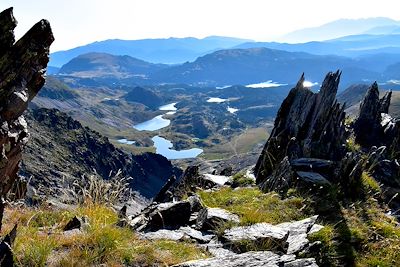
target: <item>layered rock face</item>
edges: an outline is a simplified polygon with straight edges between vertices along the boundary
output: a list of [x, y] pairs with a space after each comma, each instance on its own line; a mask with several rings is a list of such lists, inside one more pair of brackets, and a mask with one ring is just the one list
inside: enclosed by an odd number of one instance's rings
[[400, 123], [399, 119], [392, 118], [388, 113], [391, 100], [392, 92], [390, 91], [385, 94], [380, 100], [379, 95], [378, 84], [375, 82], [368, 90], [360, 106], [360, 110], [359, 115], [354, 124], [354, 131], [356, 136], [356, 140], [362, 147], [369, 148], [373, 146], [385, 146], [393, 153], [399, 153], [400, 147], [399, 139], [400, 137]]
[[[13, 15], [13, 9], [10, 8], [0, 13], [0, 126], [0, 147], [1, 151], [0, 158], [0, 191], [1, 197], [5, 196], [18, 178], [17, 174], [22, 155], [22, 150], [28, 139], [28, 134], [27, 125], [22, 114], [26, 109], [28, 104], [43, 86], [45, 81], [44, 76], [46, 67], [49, 60], [49, 48], [54, 39], [50, 25], [48, 21], [42, 20], [33, 26], [21, 39], [15, 42], [13, 31], [18, 24]], [[2, 209], [0, 215], [2, 218]]]
[[282, 104], [278, 112], [275, 122], [274, 128], [264, 148], [255, 168], [256, 180], [257, 184], [263, 183], [278, 167], [279, 163], [284, 162], [285, 156], [290, 161], [299, 158], [319, 158], [327, 160], [337, 160], [342, 158], [345, 152], [342, 145], [345, 141], [345, 128], [344, 123], [345, 115], [343, 106], [336, 102], [336, 96], [341, 74], [339, 71], [335, 73], [328, 73], [318, 93], [314, 93], [303, 86], [304, 80], [304, 74], [300, 79], [295, 88], [292, 89], [287, 97]]

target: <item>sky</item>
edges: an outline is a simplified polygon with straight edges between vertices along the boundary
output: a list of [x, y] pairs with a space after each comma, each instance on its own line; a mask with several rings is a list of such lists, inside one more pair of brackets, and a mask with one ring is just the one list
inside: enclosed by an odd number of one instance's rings
[[299, 29], [317, 26], [342, 18], [388, 17], [400, 21], [400, 0], [366, 0], [362, 1], [342, 0], [331, 1], [321, 0], [177, 0], [115, 0], [111, 1], [99, 0], [0, 0], [0, 10], [14, 6], [14, 15], [19, 22], [16, 31], [17, 38], [21, 36], [35, 23], [43, 18], [50, 20], [56, 40], [52, 46], [52, 52], [69, 49], [77, 46], [108, 39], [126, 39], [131, 40], [148, 38], [191, 37], [201, 38], [212, 35], [227, 36], [245, 38], [260, 41], [271, 41], [289, 32]]

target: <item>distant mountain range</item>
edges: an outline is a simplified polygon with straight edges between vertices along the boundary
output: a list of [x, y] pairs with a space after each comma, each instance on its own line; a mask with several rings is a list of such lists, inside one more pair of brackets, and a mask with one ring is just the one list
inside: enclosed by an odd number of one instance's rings
[[322, 42], [313, 41], [311, 42], [294, 44], [271, 42], [251, 42], [238, 45], [234, 48], [246, 48], [263, 47], [288, 51], [293, 52], [305, 52], [320, 55], [336, 55], [352, 57], [375, 54], [400, 54], [400, 34], [380, 35], [362, 34], [364, 35], [357, 35], [347, 36]]
[[[52, 54], [49, 70], [50, 74], [74, 78], [64, 82], [82, 86], [117, 85], [128, 86], [173, 83], [184, 83], [200, 86], [220, 86], [240, 84], [244, 85], [271, 81], [286, 84], [293, 83], [303, 71], [313, 82], [320, 81], [327, 71], [339, 69], [343, 71], [341, 87], [347, 87], [353, 83], [378, 81], [386, 88], [400, 88], [400, 22], [385, 18], [372, 18], [355, 20], [339, 20], [314, 28], [306, 29], [289, 34], [285, 37], [307, 36], [314, 41], [302, 43], [257, 42], [235, 38], [214, 36], [202, 39], [190, 38], [183, 38], [128, 40], [109, 40], [97, 42], [65, 51], [60, 51]], [[323, 41], [314, 40], [335, 38]]]
[[68, 62], [72, 59], [80, 55], [93, 52], [106, 53], [116, 55], [126, 55], [144, 60], [150, 62], [157, 63], [176, 64], [194, 60], [198, 57], [213, 51], [221, 49], [230, 48], [245, 42], [252, 42], [249, 40], [236, 38], [213, 36], [201, 39], [191, 38], [146, 39], [138, 40], [123, 40], [115, 39], [96, 42], [64, 51], [59, 51], [51, 54], [49, 66], [60, 67]]
[[182, 83], [200, 86], [221, 86], [241, 84], [245, 85], [270, 81], [280, 84], [290, 84], [297, 80], [303, 71], [312, 82], [319, 82], [327, 71], [339, 69], [343, 71], [342, 80], [343, 87], [347, 87], [353, 83], [378, 81], [384, 83], [390, 80], [395, 84], [400, 78], [400, 55], [375, 54], [354, 58], [332, 55], [317, 55], [301, 52], [291, 52], [260, 47], [258, 48], [220, 50], [200, 57], [196, 61], [173, 66], [150, 63], [127, 56], [118, 56], [102, 53], [93, 53], [81, 55], [75, 58], [61, 68], [58, 75], [68, 83], [72, 81], [85, 86], [96, 86], [103, 84], [111, 86], [120, 85], [127, 86], [171, 83], [178, 84]]
[[298, 43], [314, 41], [322, 41], [350, 35], [369, 34], [387, 34], [400, 33], [400, 22], [388, 18], [380, 17], [375, 18], [355, 19], [341, 19], [327, 23], [318, 27], [315, 27], [298, 30], [285, 35], [278, 40], [281, 42]]

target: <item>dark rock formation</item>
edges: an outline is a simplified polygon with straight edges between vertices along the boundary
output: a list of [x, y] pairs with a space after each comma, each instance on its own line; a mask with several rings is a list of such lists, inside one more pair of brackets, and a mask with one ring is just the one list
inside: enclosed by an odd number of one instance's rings
[[15, 225], [11, 231], [1, 240], [0, 245], [0, 266], [14, 266], [14, 260], [13, 255], [12, 246], [16, 237], [17, 231], [17, 225]]
[[359, 115], [357, 119], [354, 124], [354, 130], [356, 137], [356, 142], [360, 144], [361, 146], [369, 148], [374, 145], [383, 145], [384, 139], [384, 129], [381, 124], [382, 118], [381, 114], [383, 113], [387, 114], [389, 110], [389, 107], [392, 93], [390, 91], [385, 94], [380, 100], [379, 97], [379, 92], [377, 83], [375, 82], [368, 90], [366, 95], [360, 106], [360, 110]]
[[339, 71], [327, 75], [318, 93], [314, 93], [303, 86], [304, 78], [304, 74], [300, 79], [295, 88], [292, 89], [280, 108], [276, 118], [274, 128], [264, 148], [255, 168], [256, 180], [257, 184], [264, 182], [273, 172], [278, 164], [287, 156], [289, 161], [299, 158], [319, 158], [329, 160], [339, 160], [344, 154], [345, 133], [344, 118], [345, 118], [344, 107], [339, 104], [335, 100], [341, 73]]
[[[10, 8], [0, 13], [0, 126], [0, 147], [2, 152], [0, 156], [0, 198], [4, 197], [12, 187], [14, 183], [18, 178], [19, 163], [22, 157], [22, 150], [28, 139], [27, 123], [22, 115], [29, 103], [38, 92], [44, 84], [44, 77], [45, 69], [49, 60], [49, 48], [54, 39], [49, 22], [45, 20], [42, 20], [33, 26], [20, 40], [15, 43], [13, 31], [17, 24], [17, 22], [13, 16], [13, 9]], [[2, 219], [3, 209], [1, 206], [0, 211], [0, 224]]]
[[146, 231], [153, 231], [165, 228], [172, 229], [177, 229], [181, 226], [184, 226], [188, 224], [192, 211], [191, 203], [187, 200], [185, 201], [173, 202], [154, 204], [148, 207], [139, 215], [133, 218], [129, 223], [130, 227], [134, 229]]

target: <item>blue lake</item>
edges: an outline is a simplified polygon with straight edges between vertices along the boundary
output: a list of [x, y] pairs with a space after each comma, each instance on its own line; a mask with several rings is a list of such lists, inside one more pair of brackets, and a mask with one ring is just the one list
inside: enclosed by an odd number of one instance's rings
[[178, 103], [174, 102], [176, 103], [173, 103], [165, 105], [159, 107], [159, 110], [166, 111], [175, 111], [178, 109], [174, 106]]
[[172, 142], [168, 140], [158, 136], [156, 136], [152, 138], [152, 139], [154, 143], [154, 147], [156, 148], [156, 153], [164, 156], [168, 159], [172, 160], [173, 159], [181, 159], [194, 158], [201, 154], [203, 150], [199, 148], [194, 148], [186, 150], [181, 150], [179, 151], [171, 149], [173, 146]]
[[155, 131], [161, 129], [170, 125], [170, 120], [166, 119], [163, 118], [163, 115], [158, 115], [152, 119], [138, 124], [133, 126], [136, 130], [143, 131]]
[[[159, 130], [165, 127], [169, 126], [171, 121], [168, 119], [163, 118], [163, 115], [158, 115], [152, 119], [138, 124], [133, 126], [136, 130], [143, 131], [154, 131]], [[170, 111], [165, 113], [167, 115], [174, 115], [177, 109], [175, 106], [178, 103], [169, 103], [171, 104], [164, 105], [159, 107], [158, 109], [164, 111]]]

